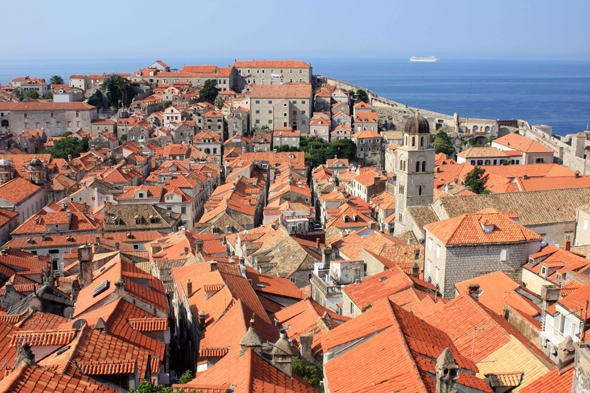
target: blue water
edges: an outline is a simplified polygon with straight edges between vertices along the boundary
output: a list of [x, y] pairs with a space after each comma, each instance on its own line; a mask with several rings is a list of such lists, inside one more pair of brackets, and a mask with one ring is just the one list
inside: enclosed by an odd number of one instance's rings
[[[363, 86], [384, 97], [409, 105], [451, 115], [457, 113], [462, 117], [497, 119], [523, 119], [532, 124], [544, 124], [552, 126], [554, 134], [564, 135], [585, 130], [590, 120], [590, 62], [549, 62], [481, 60], [442, 60], [435, 63], [418, 63], [403, 59], [386, 60], [356, 59], [302, 59], [311, 63], [315, 74], [329, 76]], [[57, 74], [65, 78], [72, 74], [97, 74], [105, 72], [131, 72], [151, 64], [154, 59], [45, 60], [41, 61], [0, 59], [0, 83], [5, 84], [17, 76], [46, 77]], [[234, 58], [162, 59], [172, 67], [181, 68], [186, 64], [214, 64], [225, 66], [234, 62]]]

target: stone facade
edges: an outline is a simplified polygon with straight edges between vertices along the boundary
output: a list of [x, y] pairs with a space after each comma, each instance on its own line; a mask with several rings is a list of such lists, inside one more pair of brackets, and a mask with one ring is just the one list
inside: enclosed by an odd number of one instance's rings
[[234, 65], [242, 79], [242, 86], [255, 84], [262, 85], [279, 85], [285, 83], [312, 83], [312, 67], [301, 61], [236, 61]]
[[66, 132], [75, 132], [81, 129], [90, 130], [92, 121], [97, 118], [97, 112], [96, 107], [87, 104], [75, 102], [69, 103], [33, 102], [28, 103], [23, 102], [19, 103], [0, 103], [0, 131], [10, 131], [15, 133], [24, 130], [38, 130], [43, 129], [46, 135], [49, 137], [57, 136]]
[[450, 299], [454, 297], [456, 283], [493, 272], [501, 270], [518, 282], [521, 278], [522, 266], [528, 262], [528, 256], [540, 249], [540, 241], [496, 244], [463, 244], [458, 246], [446, 245], [426, 229], [426, 243], [424, 273], [424, 279], [434, 284], [441, 292], [444, 298]]
[[300, 130], [302, 135], [309, 135], [309, 129], [310, 117], [312, 114], [312, 89], [311, 85], [303, 84], [291, 85], [265, 86], [254, 86], [250, 95], [251, 101], [251, 128], [255, 128], [259, 129], [265, 126], [272, 130], [278, 127], [291, 127], [293, 131]]

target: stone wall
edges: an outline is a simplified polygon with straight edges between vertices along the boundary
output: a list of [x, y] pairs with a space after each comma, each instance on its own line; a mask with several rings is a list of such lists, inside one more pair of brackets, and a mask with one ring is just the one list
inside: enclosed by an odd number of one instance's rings
[[[529, 243], [519, 243], [480, 245], [463, 245], [459, 247], [447, 246], [427, 230], [427, 242], [425, 250], [425, 267], [424, 276], [425, 280], [431, 279], [432, 283], [437, 286], [445, 298], [450, 299], [454, 297], [456, 283], [493, 272], [501, 270], [518, 282], [521, 278], [522, 266], [528, 261], [529, 253]], [[509, 250], [508, 260], [501, 261], [501, 250]], [[440, 271], [436, 280], [436, 269]], [[438, 246], [440, 250], [437, 255]]]
[[539, 340], [539, 336], [540, 332], [537, 327], [533, 325], [513, 310], [507, 305], [505, 305], [503, 317], [513, 326], [535, 345], [537, 348], [542, 349]]

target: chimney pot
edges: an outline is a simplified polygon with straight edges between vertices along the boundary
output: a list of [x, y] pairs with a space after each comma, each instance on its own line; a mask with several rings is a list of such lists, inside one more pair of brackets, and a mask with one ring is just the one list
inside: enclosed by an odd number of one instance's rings
[[213, 272], [218, 270], [217, 261], [211, 261], [210, 264], [210, 271]]
[[480, 288], [479, 284], [475, 283], [470, 283], [472, 284], [468, 284], [468, 293], [474, 300], [479, 301], [479, 296]]
[[187, 288], [187, 295], [189, 298], [192, 294], [193, 293], [192, 289], [192, 283], [190, 279], [188, 279], [186, 284]]

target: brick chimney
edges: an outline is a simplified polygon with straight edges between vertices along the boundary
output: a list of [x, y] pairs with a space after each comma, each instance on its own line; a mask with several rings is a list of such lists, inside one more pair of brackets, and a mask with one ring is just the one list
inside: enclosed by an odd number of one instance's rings
[[124, 296], [125, 294], [125, 285], [126, 283], [124, 279], [120, 278], [115, 282], [115, 294], [120, 298]]
[[196, 249], [196, 253], [197, 255], [203, 252], [204, 239], [196, 239], [195, 241]]
[[91, 284], [93, 280], [93, 255], [92, 246], [88, 244], [78, 247], [78, 249], [79, 278], [81, 289]]
[[186, 284], [187, 290], [187, 296], [190, 297], [192, 295], [193, 291], [192, 283], [190, 279], [188, 279]]

